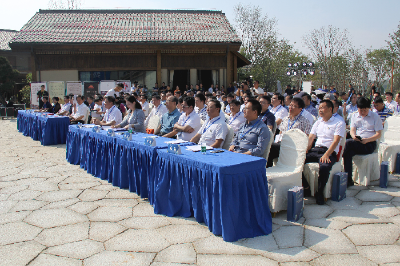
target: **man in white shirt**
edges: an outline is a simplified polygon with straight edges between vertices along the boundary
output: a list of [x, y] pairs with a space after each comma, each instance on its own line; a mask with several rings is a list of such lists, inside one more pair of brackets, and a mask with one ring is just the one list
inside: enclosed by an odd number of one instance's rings
[[350, 100], [351, 104], [347, 105], [347, 103], [344, 103], [343, 106], [343, 114], [345, 119], [348, 120], [351, 116], [352, 113], [357, 111], [358, 110], [357, 105], [357, 96], [354, 92], [351, 97]]
[[145, 94], [141, 94], [140, 98], [139, 99], [139, 103], [140, 103], [142, 107], [142, 111], [144, 112], [146, 118], [149, 114], [149, 103], [147, 101], [147, 95]]
[[195, 102], [196, 108], [195, 106], [195, 111], [199, 116], [203, 122], [206, 121], [207, 117], [207, 107], [205, 104], [206, 99], [204, 95], [205, 94], [199, 93], [195, 95]]
[[117, 97], [124, 87], [125, 86], [121, 83], [118, 83], [116, 87], [112, 89], [111, 89], [107, 92], [105, 96], [108, 96]]
[[136, 80], [133, 84], [133, 86], [131, 88], [131, 93], [138, 91], [137, 90], [137, 86], [138, 82]]
[[393, 100], [393, 94], [390, 92], [386, 92], [385, 95], [386, 97], [385, 106], [389, 109], [394, 113], [397, 111], [397, 106], [398, 106], [396, 101]]
[[230, 105], [231, 101], [235, 99], [235, 97], [233, 93], [229, 93], [227, 96], [227, 101], [228, 103], [226, 107], [225, 108], [225, 112], [226, 114], [230, 114], [231, 110], [230, 109]]
[[272, 107], [270, 111], [274, 114], [275, 118], [276, 125], [279, 126], [282, 121], [283, 118], [287, 116], [288, 116], [288, 111], [282, 106], [284, 99], [284, 97], [278, 93], [274, 93], [274, 94], [271, 99], [271, 101]]
[[[345, 127], [341, 121], [333, 116], [334, 104], [329, 100], [321, 100], [319, 107], [319, 114], [321, 118], [315, 122], [309, 135], [307, 153], [305, 163], [314, 162], [319, 162], [319, 169], [318, 188], [315, 195], [317, 204], [321, 205], [325, 204], [323, 192], [329, 177], [329, 174], [333, 165], [336, 161], [337, 154], [339, 151], [339, 143], [342, 137], [345, 137]], [[303, 185], [306, 189], [309, 187], [307, 181], [303, 178]], [[313, 142], [317, 136], [317, 140], [314, 148], [312, 148]]]
[[214, 91], [214, 89], [213, 84], [211, 84], [209, 89], [208, 90], [209, 93], [213, 93]]
[[215, 99], [211, 99], [208, 103], [207, 107], [207, 111], [209, 118], [203, 125], [194, 137], [190, 140], [191, 142], [200, 143], [198, 144], [204, 143], [208, 146], [215, 147], [213, 148], [218, 148], [222, 147], [225, 139], [228, 132], [227, 126], [225, 121], [219, 114], [221, 109], [221, 105], [219, 101]]
[[71, 103], [69, 102], [70, 97], [67, 95], [68, 96], [64, 96], [64, 105], [63, 103], [62, 107], [57, 114], [60, 115], [69, 115], [69, 111], [71, 106]]
[[264, 90], [263, 89], [259, 87], [259, 81], [257, 80], [255, 80], [253, 85], [255, 86], [252, 89], [251, 87], [251, 91], [254, 93], [252, 94], [256, 96], [258, 95], [262, 95], [264, 94]]
[[152, 97], [152, 101], [154, 106], [152, 109], [152, 110], [148, 116], [147, 117], [144, 123], [145, 125], [145, 127], [147, 127], [151, 117], [156, 116], [160, 117], [159, 118], [163, 117], [161, 116], [169, 111], [168, 110], [165, 105], [161, 104], [161, 98], [158, 94], [154, 94]]
[[192, 97], [186, 97], [183, 101], [182, 107], [184, 112], [179, 118], [178, 122], [174, 124], [173, 131], [169, 133], [165, 136], [170, 137], [177, 136], [177, 138], [182, 140], [189, 141], [196, 135], [201, 126], [201, 120], [197, 113], [194, 111], [195, 103], [195, 99]]
[[109, 126], [116, 125], [120, 124], [122, 121], [122, 114], [120, 110], [115, 106], [115, 98], [111, 96], [107, 96], [106, 98], [105, 96], [105, 105], [106, 111], [102, 121], [98, 120], [100, 119], [93, 119], [93, 123], [97, 125]]
[[78, 95], [76, 98], [77, 104], [74, 104], [73, 107], [74, 111], [73, 115], [70, 116], [70, 120], [71, 124], [80, 122], [81, 123], [85, 123], [85, 121], [86, 121], [89, 109], [87, 105], [85, 104], [84, 103], [84, 96]]
[[104, 113], [102, 101], [102, 98], [96, 98], [95, 100], [95, 104], [91, 114], [92, 118], [100, 119], [102, 114]]
[[228, 126], [229, 125], [234, 131], [235, 136], [239, 130], [246, 121], [246, 117], [245, 119], [244, 114], [241, 110], [240, 112], [240, 102], [236, 100], [232, 100], [229, 106], [230, 106], [231, 112], [229, 116]]

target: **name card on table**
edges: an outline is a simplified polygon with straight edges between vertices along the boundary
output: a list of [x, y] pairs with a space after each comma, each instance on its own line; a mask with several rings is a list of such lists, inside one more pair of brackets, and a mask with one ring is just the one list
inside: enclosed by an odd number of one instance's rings
[[296, 186], [288, 190], [288, 197], [287, 216], [287, 220], [290, 221], [295, 222], [299, 220], [303, 215], [304, 205], [304, 194], [303, 187], [300, 187]]
[[123, 135], [123, 139], [129, 141], [133, 140], [132, 139], [132, 134], [129, 132], [125, 132]]
[[92, 130], [94, 132], [99, 133], [100, 131], [100, 127], [97, 125], [93, 127]]
[[331, 200], [336, 201], [340, 201], [346, 198], [346, 193], [348, 181], [348, 176], [347, 172], [338, 172], [340, 173], [336, 173], [333, 177], [332, 187]]
[[113, 137], [115, 136], [115, 131], [111, 129], [108, 129], [107, 131], [107, 135]]
[[150, 146], [156, 146], [156, 138], [150, 137], [146, 137], [145, 140], [145, 145]]
[[173, 144], [169, 143], [168, 146], [168, 153], [171, 153], [179, 155], [182, 154], [181, 150], [180, 145], [176, 144]]
[[77, 123], [78, 128], [82, 128], [82, 123], [80, 122]]
[[381, 163], [380, 176], [380, 187], [383, 188], [387, 188], [388, 182], [388, 170], [389, 162], [387, 161], [385, 161]]

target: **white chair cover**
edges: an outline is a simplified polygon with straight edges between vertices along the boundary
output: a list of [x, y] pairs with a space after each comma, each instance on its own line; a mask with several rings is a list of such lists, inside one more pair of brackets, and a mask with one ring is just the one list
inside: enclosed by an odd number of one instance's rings
[[[314, 196], [316, 191], [317, 191], [318, 186], [319, 168], [319, 163], [308, 163], [304, 165], [303, 173], [310, 186], [311, 194], [313, 196]], [[323, 193], [325, 198], [329, 198], [331, 197], [331, 193], [333, 178], [334, 174], [335, 174], [342, 171], [343, 167], [342, 162], [342, 157], [346, 141], [346, 137], [342, 137], [342, 138], [339, 144], [341, 148], [340, 147], [340, 152], [339, 161], [338, 161], [333, 165], [329, 175], [329, 178], [326, 185]]]
[[267, 161], [268, 159], [268, 157], [270, 152], [271, 146], [274, 140], [274, 134], [268, 126], [269, 133], [270, 135], [270, 139], [269, 141], [266, 149], [263, 155], [263, 156]]
[[233, 128], [228, 125], [227, 124], [228, 132], [228, 133], [225, 139], [224, 143], [222, 147], [223, 149], [228, 150], [232, 141], [234, 135], [234, 131]]
[[160, 120], [159, 116], [155, 115], [151, 117], [150, 116], [149, 122], [147, 128], [150, 129], [154, 129], [154, 134], [158, 134], [160, 132], [156, 132], [158, 131], [158, 128], [160, 124]]
[[377, 146], [375, 150], [372, 154], [364, 155], [355, 155], [353, 158], [353, 181], [358, 184], [365, 186], [369, 185], [371, 181], [379, 180], [380, 176], [380, 168], [378, 154], [379, 142], [379, 138], [377, 141]]
[[400, 116], [393, 116], [386, 119], [383, 132], [382, 133], [381, 142], [379, 146], [379, 152], [378, 150], [379, 158], [379, 165], [384, 161], [389, 161], [389, 171], [394, 173], [396, 164], [396, 156], [400, 151]]
[[292, 129], [284, 134], [282, 138], [279, 156], [277, 165], [266, 169], [266, 173], [268, 181], [269, 204], [271, 212], [276, 212], [287, 209], [287, 191], [294, 186], [302, 186], [302, 175], [301, 175], [305, 159], [307, 146], [308, 146], [308, 139], [305, 133], [304, 133], [298, 129]]

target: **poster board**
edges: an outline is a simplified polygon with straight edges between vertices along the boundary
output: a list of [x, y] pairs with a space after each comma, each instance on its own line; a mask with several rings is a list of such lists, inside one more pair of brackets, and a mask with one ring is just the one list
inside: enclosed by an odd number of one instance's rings
[[75, 95], [81, 95], [82, 93], [82, 83], [78, 81], [69, 81], [71, 82], [67, 82], [67, 86], [66, 95], [72, 94]]
[[111, 89], [115, 88], [116, 86], [116, 82], [112, 80], [113, 81], [109, 80], [103, 80], [105, 81], [100, 81], [100, 92], [103, 96], [104, 95]]
[[303, 85], [302, 87], [303, 91], [308, 93], [309, 94], [311, 93], [311, 89], [312, 83], [311, 81], [304, 81], [302, 85]]
[[87, 82], [84, 82], [84, 87], [83, 85], [84, 92], [83, 94], [86, 98], [90, 96], [95, 97], [95, 96], [99, 91], [99, 82], [91, 81]]
[[45, 91], [49, 91], [48, 90], [46, 82], [41, 82], [39, 83], [32, 83], [30, 84], [31, 88], [31, 100], [30, 98], [31, 107], [32, 109], [36, 109], [39, 107], [39, 103], [37, 95], [37, 92], [41, 90], [41, 86], [44, 85], [45, 85]]
[[117, 84], [120, 83], [124, 84], [124, 88], [123, 88], [122, 92], [126, 93], [130, 93], [131, 87], [131, 81], [129, 80], [117, 80], [116, 82]]
[[57, 97], [59, 98], [59, 102], [60, 104], [64, 104], [65, 88], [65, 82], [63, 81], [49, 81], [48, 84], [49, 98], [52, 103], [52, 97]]

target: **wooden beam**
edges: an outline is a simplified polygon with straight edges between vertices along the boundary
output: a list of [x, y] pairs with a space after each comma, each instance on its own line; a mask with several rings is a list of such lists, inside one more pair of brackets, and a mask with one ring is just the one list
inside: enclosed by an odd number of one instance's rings
[[35, 55], [33, 51], [31, 53], [31, 57], [30, 64], [31, 62], [30, 68], [32, 75], [32, 82], [36, 82], [37, 80], [36, 70], [36, 66]]
[[161, 50], [157, 50], [157, 62], [156, 79], [159, 87], [162, 83], [161, 78]]
[[237, 75], [238, 77], [237, 72], [237, 56], [235, 55], [233, 55], [233, 81], [237, 81]]
[[227, 85], [233, 82], [233, 78], [232, 73], [233, 75], [232, 62], [232, 54], [229, 50], [227, 53], [227, 57], [226, 68], [227, 69], [226, 74], [226, 79]]

